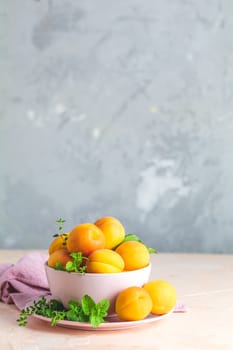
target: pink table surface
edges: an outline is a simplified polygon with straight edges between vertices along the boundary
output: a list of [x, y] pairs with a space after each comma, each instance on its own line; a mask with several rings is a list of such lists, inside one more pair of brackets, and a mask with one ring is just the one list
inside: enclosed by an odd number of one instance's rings
[[[233, 255], [179, 254], [164, 254], [152, 255], [152, 271], [150, 279], [164, 279], [171, 282], [176, 288], [179, 300], [183, 301], [189, 308], [188, 313], [175, 313], [161, 321], [128, 330], [108, 331], [91, 331], [75, 330], [58, 327], [52, 327], [43, 321], [31, 318], [27, 327], [19, 327], [16, 322], [19, 312], [14, 305], [7, 305], [0, 302], [0, 350], [7, 350], [109, 350], [138, 349], [169, 350], [229, 350], [233, 350]], [[28, 251], [20, 250], [0, 250], [0, 263], [9, 262], [15, 262]]]

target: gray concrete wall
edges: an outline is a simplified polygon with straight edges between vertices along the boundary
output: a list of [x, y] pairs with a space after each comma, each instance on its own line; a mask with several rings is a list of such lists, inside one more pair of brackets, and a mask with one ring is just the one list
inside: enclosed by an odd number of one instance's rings
[[160, 251], [215, 252], [233, 253], [233, 52], [233, 2], [229, 0], [158, 0], [84, 0], [40, 0], [0, 0], [0, 7], [0, 238], [0, 248], [46, 248], [57, 230], [55, 220], [60, 217], [66, 219], [66, 231], [81, 222], [93, 221], [101, 216], [112, 215], [120, 219], [128, 232], [137, 234]]

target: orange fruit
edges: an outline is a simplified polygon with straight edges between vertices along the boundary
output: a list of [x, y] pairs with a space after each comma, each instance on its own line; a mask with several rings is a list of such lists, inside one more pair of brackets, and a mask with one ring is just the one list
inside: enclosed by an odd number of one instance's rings
[[133, 270], [145, 267], [145, 266], [149, 265], [150, 261], [150, 255], [145, 245], [139, 242], [135, 241], [126, 241], [128, 242], [124, 242], [117, 247], [115, 251], [119, 254], [120, 254], [124, 261], [125, 265], [125, 270], [130, 271], [128, 270]]
[[93, 251], [88, 257], [87, 266], [87, 272], [96, 273], [115, 273], [122, 272], [124, 268], [124, 262], [120, 255], [114, 251], [109, 249], [101, 249]]
[[55, 238], [54, 239], [51, 243], [48, 250], [49, 254], [51, 254], [55, 251], [59, 249], [66, 248], [66, 244], [68, 236], [69, 233], [65, 233], [60, 235]]
[[116, 299], [115, 306], [115, 311], [119, 319], [125, 321], [133, 321], [142, 320], [150, 314], [152, 307], [152, 301], [150, 296], [144, 288], [140, 287], [133, 286], [126, 289], [119, 293]]
[[150, 311], [154, 314], [160, 315], [165, 314], [172, 310], [176, 304], [177, 296], [175, 288], [168, 282], [163, 280], [154, 280], [147, 283], [143, 286], [143, 287], [149, 294], [152, 300], [153, 305], [152, 307], [152, 311]]
[[67, 240], [67, 248], [69, 252], [80, 252], [85, 256], [87, 256], [95, 250], [98, 249], [104, 248], [105, 242], [105, 237], [102, 231], [95, 225], [91, 223], [84, 223], [75, 227], [70, 233]]
[[65, 269], [66, 264], [68, 261], [72, 261], [72, 259], [69, 254], [71, 254], [66, 250], [68, 249], [59, 249], [57, 250], [56, 250], [52, 253], [50, 255], [47, 262], [48, 266], [52, 268], [55, 268], [57, 263], [59, 263], [61, 264], [63, 269]]
[[122, 242], [125, 236], [125, 230], [123, 226], [120, 221], [113, 217], [105, 217], [98, 219], [95, 223], [95, 225], [99, 227], [101, 229], [105, 236], [106, 241], [105, 243], [105, 247], [103, 248], [112, 249]]

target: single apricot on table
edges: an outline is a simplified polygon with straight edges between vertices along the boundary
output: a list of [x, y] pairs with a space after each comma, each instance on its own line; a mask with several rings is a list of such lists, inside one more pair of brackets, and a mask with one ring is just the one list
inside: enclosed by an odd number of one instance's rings
[[69, 232], [62, 234], [53, 239], [52, 243], [51, 241], [48, 251], [50, 255], [51, 254], [55, 251], [59, 249], [61, 249], [66, 248], [67, 238], [68, 240], [68, 236]]
[[124, 261], [125, 265], [125, 270], [129, 271], [132, 270], [139, 269], [147, 266], [150, 262], [150, 255], [146, 246], [142, 243], [135, 241], [126, 241], [121, 244], [117, 247], [115, 251], [119, 254], [120, 254]]
[[97, 226], [101, 229], [105, 236], [106, 241], [105, 244], [104, 248], [111, 249], [112, 249], [122, 242], [125, 236], [125, 230], [123, 226], [119, 220], [113, 217], [105, 217], [98, 219], [95, 223], [96, 227]]
[[52, 253], [50, 255], [47, 262], [48, 266], [52, 268], [55, 268], [57, 263], [60, 263], [63, 269], [65, 269], [66, 265], [66, 264], [68, 261], [72, 261], [72, 257], [71, 259], [70, 254], [66, 249], [62, 248], [64, 249], [60, 249], [56, 250]]
[[126, 289], [119, 293], [116, 299], [115, 306], [115, 311], [119, 319], [125, 321], [134, 321], [141, 320], [145, 318], [150, 314], [152, 307], [152, 301], [150, 296], [148, 292], [144, 288], [140, 287], [133, 286]]
[[82, 256], [87, 256], [92, 252], [97, 249], [99, 249], [104, 248], [105, 242], [105, 237], [102, 231], [95, 225], [91, 223], [82, 223], [84, 224], [80, 224], [72, 229], [72, 230], [69, 234], [67, 241], [67, 248], [69, 252], [80, 252], [84, 255]]
[[150, 311], [154, 314], [160, 315], [165, 314], [172, 310], [176, 304], [177, 296], [175, 288], [168, 282], [163, 280], [152, 280], [145, 284], [143, 287], [149, 294], [152, 300], [153, 305], [152, 307], [152, 311]]
[[94, 251], [88, 256], [87, 267], [87, 272], [92, 273], [118, 273], [123, 271], [124, 269], [124, 262], [122, 258], [119, 254], [112, 250], [108, 249], [100, 249]]

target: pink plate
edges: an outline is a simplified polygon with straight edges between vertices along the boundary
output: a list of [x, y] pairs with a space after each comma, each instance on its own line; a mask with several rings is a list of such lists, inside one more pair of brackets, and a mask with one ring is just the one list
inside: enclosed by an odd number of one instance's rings
[[[93, 328], [90, 323], [82, 322], [77, 322], [65, 320], [57, 322], [57, 326], [73, 329], [81, 330], [96, 331], [103, 331], [110, 330], [108, 331], [117, 330], [122, 330], [141, 326], [159, 321], [169, 316], [173, 311], [172, 309], [169, 313], [159, 316], [150, 314], [149, 316], [142, 320], [138, 321], [121, 321], [115, 316], [110, 317], [105, 321], [107, 322], [100, 324], [97, 328]], [[35, 314], [30, 317], [33, 317], [39, 319], [48, 323], [51, 324], [51, 320], [48, 318], [38, 315]]]

